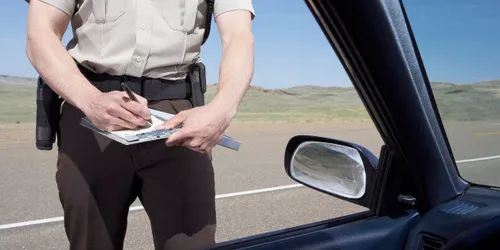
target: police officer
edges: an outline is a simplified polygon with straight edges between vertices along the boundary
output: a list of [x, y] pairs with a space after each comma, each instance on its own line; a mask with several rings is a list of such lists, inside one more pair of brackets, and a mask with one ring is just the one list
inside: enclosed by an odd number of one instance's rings
[[[214, 0], [213, 13], [222, 41], [222, 55], [217, 93], [212, 101], [204, 105], [195, 105], [189, 97], [194, 91], [189, 83], [191, 66], [201, 62], [200, 49], [203, 42], [207, 20], [207, 0], [31, 0], [29, 5], [27, 31], [27, 56], [41, 77], [53, 91], [63, 98], [58, 134], [58, 152], [56, 178], [60, 199], [64, 212], [64, 225], [71, 249], [123, 249], [129, 207], [138, 196], [150, 220], [155, 249], [189, 249], [208, 246], [214, 243], [216, 223], [215, 206], [214, 173], [211, 161], [211, 149], [215, 146], [230, 123], [251, 80], [253, 72], [253, 38], [251, 27], [254, 11], [251, 0]], [[80, 119], [86, 115], [98, 128], [108, 131], [145, 126], [150, 116], [148, 107], [175, 114], [174, 118], [163, 124], [163, 128], [175, 127], [182, 124], [182, 128], [168, 139], [129, 146], [121, 145], [79, 125]], [[138, 96], [140, 103], [133, 101], [118, 87], [122, 81], [127, 82]], [[61, 39], [70, 22], [74, 36], [66, 47], [61, 44]]]

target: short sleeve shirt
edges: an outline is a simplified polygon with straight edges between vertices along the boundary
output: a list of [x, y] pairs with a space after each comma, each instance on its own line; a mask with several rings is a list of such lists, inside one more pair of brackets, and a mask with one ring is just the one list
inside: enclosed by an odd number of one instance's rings
[[[190, 64], [201, 61], [200, 51], [205, 29], [207, 6], [206, 0], [59, 0], [40, 0], [63, 11], [72, 16], [71, 21], [73, 37], [67, 46], [67, 50], [73, 58], [83, 66], [95, 72], [117, 75], [143, 76], [168, 79], [179, 79], [184, 78]], [[215, 18], [219, 15], [232, 10], [247, 10], [251, 12], [253, 19], [255, 15], [251, 0], [215, 0], [213, 14]]]

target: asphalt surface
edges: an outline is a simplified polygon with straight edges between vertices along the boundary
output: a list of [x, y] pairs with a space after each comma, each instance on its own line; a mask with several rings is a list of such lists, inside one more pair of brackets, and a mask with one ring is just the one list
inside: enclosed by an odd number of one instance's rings
[[[306, 134], [329, 137], [355, 142], [365, 146], [377, 155], [383, 142], [372, 124], [355, 124], [347, 123], [340, 125], [243, 125], [235, 124], [229, 129], [228, 134], [242, 141], [241, 151], [237, 152], [218, 147], [214, 152], [214, 160], [216, 179], [216, 191], [218, 195], [295, 184], [285, 173], [283, 165], [283, 156], [287, 141], [293, 136], [299, 134]], [[55, 153], [35, 150], [32, 129], [17, 129], [13, 127], [0, 130], [0, 218], [0, 227], [7, 224], [62, 216], [54, 176], [56, 168]], [[220, 242], [314, 222], [362, 211], [365, 209], [303, 187], [291, 189], [219, 199], [217, 201], [218, 223], [217, 241]], [[456, 159], [460, 160], [500, 155], [500, 123], [449, 123], [446, 127]], [[0, 249], [68, 249], [62, 222], [52, 222], [43, 224], [0, 230]], [[130, 212], [128, 230], [126, 238], [126, 249], [153, 249], [148, 219], [143, 210]], [[463, 177], [478, 183], [494, 185], [500, 185], [500, 173], [497, 169], [500, 163], [500, 159], [459, 164], [460, 172]], [[22, 140], [15, 140], [10, 136], [6, 136], [5, 132], [20, 133]], [[137, 200], [132, 206], [141, 205]]]

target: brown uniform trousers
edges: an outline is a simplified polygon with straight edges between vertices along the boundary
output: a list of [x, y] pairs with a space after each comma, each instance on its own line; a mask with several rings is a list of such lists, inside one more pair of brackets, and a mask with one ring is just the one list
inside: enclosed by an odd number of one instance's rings
[[[60, 140], [56, 178], [61, 203], [64, 210], [64, 225], [71, 249], [101, 250], [122, 249], [126, 230], [129, 207], [138, 196], [150, 220], [155, 249], [194, 249], [203, 248], [214, 244], [216, 223], [215, 206], [214, 174], [211, 157], [190, 150], [184, 147], [167, 147], [164, 140], [126, 146], [95, 133], [79, 124], [84, 114], [67, 102], [62, 105], [62, 114], [60, 122]], [[192, 107], [190, 100], [150, 101], [149, 107], [174, 114]]]

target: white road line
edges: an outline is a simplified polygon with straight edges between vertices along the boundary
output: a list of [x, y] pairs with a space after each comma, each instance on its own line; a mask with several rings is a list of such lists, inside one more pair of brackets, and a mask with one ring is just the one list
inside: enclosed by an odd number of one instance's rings
[[16, 223], [1, 225], [0, 226], [0, 230], [16, 228], [21, 227], [36, 225], [41, 224], [45, 224], [50, 223], [63, 221], [63, 217], [62, 216], [60, 217], [56, 217], [45, 219], [28, 221]]
[[[230, 193], [226, 194], [216, 195], [216, 199], [222, 199], [241, 196], [264, 193], [282, 190], [291, 189], [296, 188], [304, 186], [300, 184], [295, 184], [291, 185], [280, 186], [274, 187], [240, 192]], [[57, 222], [61, 222], [65, 219], [61, 216], [62, 217], [56, 217], [45, 219], [38, 220], [34, 220], [10, 224], [0, 225], [0, 230], [10, 229], [29, 226], [44, 224]], [[133, 211], [144, 210], [143, 206], [134, 206], [130, 207], [129, 211]]]
[[[292, 185], [287, 185], [261, 189], [239, 192], [217, 195], [216, 194], [216, 199], [222, 199], [234, 197], [250, 195], [271, 192], [275, 191], [291, 189], [296, 188], [304, 186], [300, 184], [294, 184]], [[34, 220], [10, 224], [0, 225], [0, 230], [10, 229], [29, 226], [36, 225], [44, 224], [63, 221], [63, 217], [54, 217], [50, 218], [38, 220]], [[468, 159], [456, 161], [457, 164], [464, 163], [482, 161], [497, 159], [500, 159], [500, 155], [495, 156], [485, 157], [480, 158]], [[133, 211], [144, 210], [143, 206], [134, 206], [130, 207], [129, 211]]]
[[500, 159], [500, 155], [495, 156], [486, 157], [480, 158], [470, 159], [455, 161], [458, 163], [465, 163], [472, 162], [483, 161], [496, 159]]

